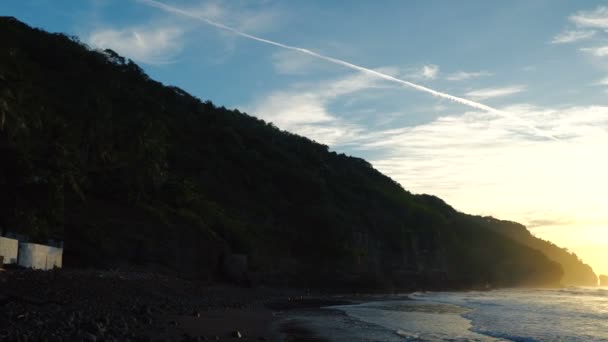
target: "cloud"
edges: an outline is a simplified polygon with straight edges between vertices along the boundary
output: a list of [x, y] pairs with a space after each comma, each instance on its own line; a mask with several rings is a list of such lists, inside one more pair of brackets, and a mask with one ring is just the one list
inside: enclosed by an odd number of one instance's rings
[[417, 79], [421, 79], [432, 80], [437, 78], [439, 74], [439, 66], [431, 64], [427, 65], [425, 65], [418, 69], [414, 71], [409, 72], [406, 76], [409, 78]]
[[585, 48], [581, 48], [580, 51], [585, 52], [597, 57], [604, 57], [608, 56], [608, 46], [599, 46], [601, 47]]
[[[329, 107], [332, 102], [337, 99], [355, 95], [361, 91], [385, 87], [378, 78], [365, 74], [355, 74], [321, 82], [295, 85], [290, 89], [273, 92], [259, 101], [246, 107], [247, 111], [267, 121], [271, 122], [280, 128], [298, 134], [306, 136], [319, 142], [333, 146], [352, 143], [360, 133], [364, 131], [363, 127], [355, 123], [349, 122], [330, 112]], [[395, 72], [393, 68], [383, 68], [381, 72]]]
[[484, 71], [472, 72], [458, 71], [447, 76], [445, 80], [452, 81], [461, 81], [466, 80], [483, 77], [490, 76], [494, 75], [493, 74], [489, 72]]
[[[585, 107], [574, 107], [558, 110], [528, 106], [511, 106], [503, 109], [526, 119], [554, 134], [565, 138], [559, 141], [539, 141], [522, 130], [517, 121], [483, 112], [468, 112], [444, 116], [426, 124], [361, 134], [364, 139], [358, 143], [360, 153], [373, 155], [372, 164], [380, 170], [398, 181], [409, 190], [436, 194], [468, 212], [494, 215], [518, 220], [529, 217], [529, 209], [536, 213], [553, 211], [553, 216], [546, 216], [544, 224], [564, 216], [573, 218], [573, 222], [578, 222], [581, 218], [603, 213], [603, 193], [608, 190], [603, 174], [608, 171], [608, 164], [600, 158], [602, 147], [608, 145], [608, 107], [591, 106]], [[542, 225], [540, 221], [535, 221], [537, 227]]]
[[424, 92], [433, 96], [474, 108], [496, 113], [498, 111], [490, 106], [446, 93], [411, 82], [368, 68], [322, 54], [300, 47], [288, 45], [244, 32], [238, 29], [210, 19], [209, 18], [200, 16], [183, 9], [171, 6], [155, 0], [140, 0], [138, 1], [149, 6], [155, 7], [164, 11], [202, 22], [238, 36], [284, 49], [299, 52], [323, 60], [327, 62], [361, 72], [382, 79]]
[[[274, 30], [283, 19], [283, 17], [279, 11], [273, 8], [267, 8], [262, 11], [241, 11], [237, 17], [236, 25], [240, 30], [248, 32], [266, 32]], [[234, 15], [233, 11], [232, 15]]]
[[[327, 62], [361, 72], [367, 76], [370, 76], [417, 90], [439, 98], [480, 110], [507, 117], [513, 117], [510, 113], [503, 112], [487, 105], [461, 97], [456, 96], [399, 78], [395, 77], [383, 72], [358, 65], [304, 48], [285, 44], [241, 31], [237, 28], [222, 23], [196, 14], [186, 10], [168, 5], [159, 1], [153, 0], [137, 0], [140, 2], [149, 6], [157, 8], [163, 11], [199, 21], [214, 27], [241, 37], [287, 50], [297, 52], [311, 56]], [[540, 138], [556, 139], [549, 135], [536, 127], [520, 119], [521, 123]], [[422, 76], [427, 77], [436, 77], [438, 71], [438, 67], [433, 65], [422, 67]]]
[[551, 226], [560, 226], [572, 224], [572, 221], [568, 219], [558, 218], [549, 219], [545, 218], [541, 218], [543, 219], [535, 219], [529, 220], [526, 224], [528, 228], [544, 227]]
[[173, 58], [178, 55], [182, 48], [183, 44], [181, 38], [184, 32], [178, 27], [169, 26], [165, 27], [136, 26], [128, 28], [116, 30], [111, 28], [99, 29], [91, 33], [87, 41], [94, 47], [102, 49], [111, 49], [136, 61], [148, 64], [164, 64], [171, 63]]
[[[171, 6], [156, 0], [140, 0], [138, 1], [149, 6], [157, 8], [163, 11], [199, 21], [214, 27], [241, 37], [287, 50], [298, 52], [317, 58], [324, 61], [366, 74], [368, 76], [373, 76], [377, 78], [417, 90], [431, 95], [435, 97], [447, 100], [473, 108], [495, 114], [511, 118], [511, 114], [503, 112], [482, 103], [456, 96], [399, 78], [390, 75], [373, 69], [368, 68], [310, 50], [305, 48], [289, 45], [244, 32], [234, 27], [198, 15], [183, 9]], [[427, 66], [422, 68], [422, 75], [428, 77], [436, 76], [439, 67], [433, 66]], [[526, 127], [539, 137], [554, 139], [554, 137], [546, 134], [537, 128], [522, 121]]]
[[326, 71], [327, 67], [327, 64], [321, 62], [316, 58], [293, 51], [287, 50], [279, 50], [272, 54], [273, 67], [278, 74], [295, 75], [299, 75], [321, 70]]
[[568, 19], [579, 27], [593, 28], [608, 29], [608, 7], [601, 6], [593, 10], [587, 11], [580, 11], [573, 15]]
[[[364, 97], [375, 102], [384, 101], [385, 91], [381, 93], [375, 93], [371, 90], [388, 88], [399, 89], [394, 85], [385, 83], [380, 79], [368, 74], [353, 74], [348, 76], [324, 81], [305, 84], [297, 84], [289, 89], [280, 90], [267, 95], [262, 99], [246, 107], [247, 111], [265, 120], [272, 122], [280, 128], [299, 134], [307, 136], [315, 140], [332, 146], [347, 145], [367, 150], [375, 149], [385, 144], [391, 144], [391, 140], [383, 138], [393, 135], [392, 131], [380, 131], [374, 132], [366, 125], [341, 118], [330, 110], [334, 101], [342, 100], [346, 103], [353, 99], [359, 99]], [[505, 131], [500, 134], [510, 134], [516, 132], [533, 140], [547, 135], [529, 124], [526, 120], [510, 113], [500, 111], [487, 113], [487, 118], [503, 117], [512, 123], [512, 131]], [[407, 116], [408, 113], [392, 111], [380, 114], [378, 107], [370, 108], [362, 108], [366, 103], [359, 103], [356, 109], [360, 112], [365, 112], [374, 119], [374, 126], [380, 127], [392, 122], [397, 118]], [[449, 108], [442, 104], [436, 104], [429, 107], [428, 112], [436, 116], [440, 112], [444, 112]], [[384, 67], [376, 70], [385, 74], [399, 74], [398, 68]]]
[[195, 14], [200, 16], [204, 16], [213, 19], [220, 19], [225, 16], [226, 12], [223, 6], [222, 6], [217, 2], [202, 2], [198, 7], [194, 7], [187, 9], [191, 12]]
[[439, 67], [435, 65], [424, 65], [422, 69], [422, 76], [425, 78], [430, 79], [436, 79], [439, 72]]
[[[240, 5], [235, 2], [218, 2], [213, 1], [209, 2], [203, 2], [199, 5], [183, 9], [194, 16], [207, 18], [214, 21], [220, 21], [243, 31], [252, 32], [265, 32], [275, 30], [283, 20], [283, 15], [277, 8], [265, 5], [263, 9]], [[149, 3], [145, 0], [137, 0], [142, 3]]]
[[[114, 27], [107, 25], [96, 28], [88, 35], [87, 43], [96, 48], [104, 49], [109, 48], [136, 61], [148, 64], [156, 65], [172, 63], [181, 52], [191, 38], [189, 35], [196, 29], [198, 25], [173, 18], [173, 16], [168, 16], [151, 23], [122, 27]], [[262, 8], [252, 8], [252, 6], [229, 2], [223, 3], [212, 1], [206, 1], [184, 9], [193, 15], [226, 22], [240, 30], [246, 30], [250, 32], [264, 32], [272, 30], [279, 26], [283, 17], [275, 7], [269, 6]], [[234, 35], [225, 33], [221, 36], [224, 46], [223, 56], [231, 54], [235, 47], [234, 40]]]
[[465, 94], [466, 96], [477, 100], [482, 100], [499, 97], [503, 97], [515, 94], [520, 93], [526, 90], [526, 86], [520, 85], [512, 85], [514, 86], [491, 88], [485, 88], [471, 91]]
[[552, 39], [551, 44], [560, 44], [571, 43], [591, 38], [595, 35], [596, 31], [590, 30], [566, 30], [561, 33], [557, 35]]
[[535, 65], [527, 65], [529, 66], [525, 66], [520, 69], [523, 71], [528, 72], [532, 72], [537, 70], [537, 66]]
[[592, 84], [592, 85], [599, 86], [608, 86], [608, 77], [606, 77], [602, 79]]

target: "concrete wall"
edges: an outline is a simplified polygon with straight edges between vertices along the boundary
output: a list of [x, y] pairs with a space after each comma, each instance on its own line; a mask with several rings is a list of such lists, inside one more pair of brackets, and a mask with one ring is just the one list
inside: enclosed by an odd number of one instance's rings
[[49, 246], [30, 243], [19, 243], [19, 249], [18, 264], [24, 267], [42, 270], [49, 270], [55, 268], [62, 268], [62, 257], [63, 249]]
[[0, 237], [0, 256], [4, 256], [4, 264], [16, 264], [18, 259], [18, 246], [19, 244], [17, 240], [3, 237]]

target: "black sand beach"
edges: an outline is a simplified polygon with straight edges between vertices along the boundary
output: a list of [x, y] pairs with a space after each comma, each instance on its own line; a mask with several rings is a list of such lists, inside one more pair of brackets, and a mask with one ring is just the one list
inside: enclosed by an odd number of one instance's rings
[[108, 340], [165, 341], [169, 340], [198, 341], [204, 340], [319, 341], [312, 333], [294, 321], [285, 319], [292, 310], [313, 309], [330, 305], [349, 304], [351, 300], [326, 296], [305, 294], [304, 290], [267, 288], [244, 288], [231, 285], [181, 279], [171, 276], [139, 271], [88, 271], [62, 270], [48, 271], [11, 270], [0, 272], [0, 340], [31, 340], [70, 341], [80, 340], [89, 341]]

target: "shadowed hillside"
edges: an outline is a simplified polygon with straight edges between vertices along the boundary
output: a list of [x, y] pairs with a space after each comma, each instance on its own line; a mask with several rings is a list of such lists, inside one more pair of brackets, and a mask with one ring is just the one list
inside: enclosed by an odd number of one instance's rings
[[484, 226], [492, 230], [508, 236], [514, 240], [533, 248], [541, 251], [550, 259], [561, 264], [564, 271], [562, 282], [565, 285], [588, 286], [596, 286], [598, 282], [598, 278], [591, 267], [583, 262], [577, 255], [564, 248], [561, 248], [550, 242], [535, 237], [521, 224], [514, 222], [500, 220], [490, 217], [476, 217], [476, 219], [485, 222]]
[[163, 268], [194, 276], [214, 277], [230, 253], [247, 254], [249, 269], [245, 280], [287, 285], [347, 288], [455, 288], [557, 284], [562, 276], [562, 267], [540, 252], [547, 243], [530, 236], [523, 240], [504, 233], [500, 221], [488, 221], [459, 213], [434, 196], [411, 194], [364, 160], [329, 151], [327, 146], [290, 133], [241, 112], [198, 100], [179, 88], [165, 86], [149, 78], [137, 65], [110, 50], [92, 51], [72, 37], [33, 29], [11, 17], [0, 19], [0, 128], [0, 211], [0, 227], [28, 234], [35, 239], [60, 238], [65, 239], [65, 265], [107, 267], [136, 264]]

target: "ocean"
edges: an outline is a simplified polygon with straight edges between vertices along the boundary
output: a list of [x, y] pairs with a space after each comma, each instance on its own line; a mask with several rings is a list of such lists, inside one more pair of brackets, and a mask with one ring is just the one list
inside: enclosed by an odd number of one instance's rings
[[409, 299], [395, 300], [380, 300], [351, 305], [334, 306], [295, 313], [289, 318], [321, 339], [332, 341], [602, 341], [608, 341], [608, 288], [589, 288], [572, 287], [560, 289], [512, 289], [477, 292], [421, 292], [408, 295]]

